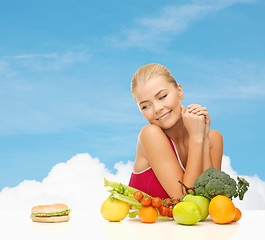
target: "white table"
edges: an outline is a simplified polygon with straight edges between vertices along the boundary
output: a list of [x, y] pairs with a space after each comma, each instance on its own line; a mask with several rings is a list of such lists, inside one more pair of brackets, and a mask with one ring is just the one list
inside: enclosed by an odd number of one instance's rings
[[127, 218], [120, 222], [108, 222], [101, 217], [100, 213], [96, 214], [91, 214], [91, 212], [84, 212], [77, 210], [72, 210], [70, 214], [70, 221], [65, 223], [33, 223], [29, 217], [31, 211], [16, 211], [2, 210], [0, 213], [0, 227], [1, 239], [38, 239], [64, 239], [112, 239], [110, 240], [129, 239], [135, 240], [144, 239], [157, 240], [165, 239], [169, 240], [174, 239], [212, 240], [247, 239], [254, 239], [255, 235], [259, 239], [264, 239], [265, 225], [265, 210], [259, 211], [254, 211], [248, 210], [242, 211], [242, 217], [238, 222], [222, 225], [216, 224], [208, 218], [205, 221], [192, 226], [186, 226], [177, 224], [174, 220], [170, 221], [158, 221], [152, 224], [141, 223], [139, 219], [131, 219]]

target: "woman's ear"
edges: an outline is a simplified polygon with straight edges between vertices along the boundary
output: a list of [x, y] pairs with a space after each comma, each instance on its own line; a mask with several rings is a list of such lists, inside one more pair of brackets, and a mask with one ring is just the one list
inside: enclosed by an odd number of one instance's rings
[[181, 101], [184, 97], [184, 95], [182, 87], [179, 83], [178, 86], [178, 87], [180, 99]]

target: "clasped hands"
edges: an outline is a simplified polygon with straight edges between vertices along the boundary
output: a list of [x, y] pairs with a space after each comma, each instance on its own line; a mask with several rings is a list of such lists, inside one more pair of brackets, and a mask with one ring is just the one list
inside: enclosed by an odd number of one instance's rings
[[203, 140], [209, 137], [210, 124], [211, 122], [208, 112], [206, 107], [202, 107], [201, 105], [197, 104], [190, 104], [186, 109], [182, 104], [181, 107], [181, 112], [183, 120], [184, 125], [188, 131], [189, 135], [197, 140]]

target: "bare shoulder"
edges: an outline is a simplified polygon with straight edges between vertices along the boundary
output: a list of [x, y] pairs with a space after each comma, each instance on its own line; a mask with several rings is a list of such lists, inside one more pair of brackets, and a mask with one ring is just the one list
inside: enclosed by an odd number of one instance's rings
[[211, 128], [209, 135], [211, 146], [212, 146], [219, 143], [219, 144], [223, 144], [223, 137], [221, 133], [217, 130], [212, 130]]
[[144, 126], [141, 130], [139, 136], [142, 139], [153, 137], [158, 137], [162, 135], [166, 135], [165, 134], [161, 128], [156, 125], [152, 124], [151, 124]]
[[148, 125], [144, 126], [141, 130], [138, 137], [136, 159], [134, 165], [134, 171], [136, 172], [140, 172], [147, 168], [151, 166], [151, 162], [153, 162], [156, 158], [160, 156], [160, 154], [155, 150], [161, 149], [159, 150], [163, 149], [163, 153], [168, 151], [162, 146], [166, 144], [166, 139], [165, 141], [166, 136], [162, 129], [156, 125], [152, 124]]
[[168, 146], [170, 149], [170, 145], [166, 135], [162, 129], [158, 126], [153, 124], [151, 124], [144, 126], [141, 130], [138, 139], [138, 148], [142, 150], [143, 154], [147, 153], [148, 151], [157, 152], [155, 151], [159, 149], [161, 150], [168, 151]]

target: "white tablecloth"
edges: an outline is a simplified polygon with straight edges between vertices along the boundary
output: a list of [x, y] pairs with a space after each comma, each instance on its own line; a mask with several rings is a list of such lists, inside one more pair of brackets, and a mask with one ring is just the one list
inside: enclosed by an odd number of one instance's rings
[[85, 212], [77, 210], [72, 210], [70, 214], [70, 221], [63, 223], [33, 223], [29, 217], [31, 211], [16, 211], [2, 210], [0, 213], [0, 227], [1, 239], [33, 239], [37, 240], [42, 239], [93, 239], [114, 239], [112, 240], [127, 239], [137, 240], [144, 239], [158, 240], [165, 239], [180, 239], [207, 240], [252, 239], [256, 236], [259, 240], [264, 238], [265, 224], [265, 210], [260, 211], [248, 210], [242, 211], [242, 217], [238, 222], [222, 225], [216, 224], [208, 218], [204, 221], [192, 226], [186, 226], [177, 224], [174, 220], [170, 221], [158, 221], [152, 224], [141, 223], [139, 219], [131, 219], [127, 218], [120, 222], [109, 222], [103, 219], [100, 214], [90, 214], [89, 211]]

